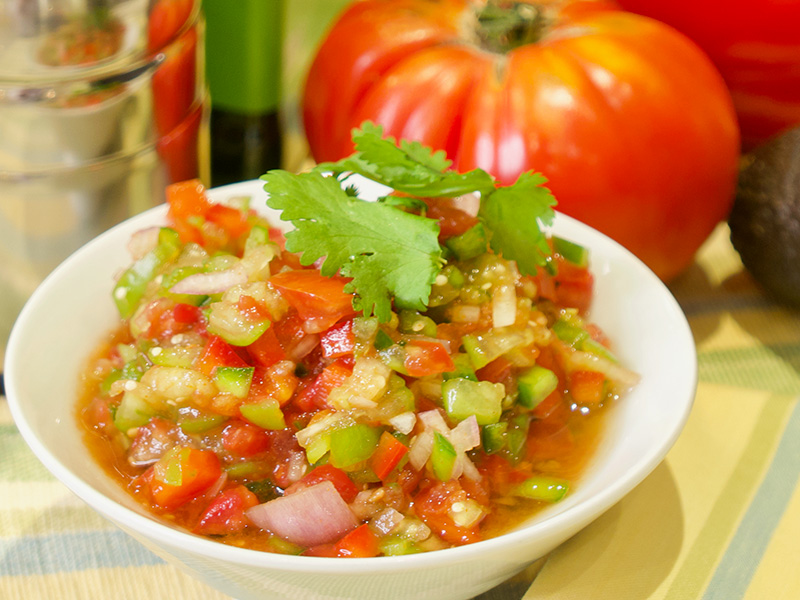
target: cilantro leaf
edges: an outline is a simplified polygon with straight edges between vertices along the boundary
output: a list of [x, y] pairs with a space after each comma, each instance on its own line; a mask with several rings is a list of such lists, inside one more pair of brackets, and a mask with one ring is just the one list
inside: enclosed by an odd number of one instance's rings
[[447, 159], [444, 150], [435, 152], [418, 142], [402, 140], [398, 144], [393, 137], [383, 137], [383, 128], [366, 120], [358, 129], [353, 130], [352, 137], [356, 150], [354, 154], [337, 162], [322, 163], [314, 169], [321, 172], [328, 171], [336, 173], [350, 172], [357, 173], [399, 191], [421, 197], [430, 196], [453, 197], [477, 191], [487, 195], [495, 188], [494, 180], [488, 173], [478, 168], [463, 174], [447, 170], [452, 163]]
[[295, 229], [286, 233], [286, 248], [291, 252], [302, 252], [301, 263], [308, 265], [324, 257], [320, 270], [323, 275], [330, 276], [338, 271], [352, 279], [345, 290], [355, 293], [354, 307], [368, 316], [375, 314], [382, 322], [389, 321], [392, 298], [399, 308], [425, 310], [432, 285], [443, 264], [438, 238], [438, 224], [435, 220], [407, 213], [385, 204], [368, 202], [349, 196], [334, 177], [325, 177], [316, 172], [295, 175], [282, 170], [274, 170], [262, 176], [269, 196], [267, 203], [271, 208], [282, 211], [281, 220], [293, 222]]
[[540, 174], [528, 172], [522, 174], [512, 186], [498, 188], [482, 200], [478, 216], [492, 232], [490, 245], [495, 252], [502, 254], [505, 258], [515, 260], [522, 274], [535, 274], [538, 267], [546, 267], [551, 251], [545, 236], [542, 232], [542, 227], [551, 225], [555, 214], [553, 208], [556, 201], [549, 189], [543, 186], [548, 180]]

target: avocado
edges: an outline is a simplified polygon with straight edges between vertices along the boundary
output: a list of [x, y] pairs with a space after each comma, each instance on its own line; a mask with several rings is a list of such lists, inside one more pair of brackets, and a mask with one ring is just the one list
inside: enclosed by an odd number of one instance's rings
[[796, 308], [800, 308], [800, 127], [787, 131], [754, 150], [750, 155], [743, 157], [734, 205], [728, 219], [732, 244], [739, 254], [744, 265], [758, 283], [778, 300]]

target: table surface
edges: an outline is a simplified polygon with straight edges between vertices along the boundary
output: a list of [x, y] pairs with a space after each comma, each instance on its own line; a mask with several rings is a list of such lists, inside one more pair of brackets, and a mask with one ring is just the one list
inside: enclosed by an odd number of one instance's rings
[[[698, 347], [699, 383], [695, 404], [686, 428], [666, 458], [645, 481], [589, 527], [512, 580], [480, 596], [480, 600], [577, 599], [785, 599], [800, 599], [800, 496], [798, 485], [800, 458], [800, 315], [775, 304], [756, 288], [729, 242], [727, 228], [721, 226], [699, 253], [696, 263], [670, 286], [688, 318]], [[27, 447], [13, 424], [5, 399], [0, 397], [0, 598], [8, 600], [44, 598], [62, 600], [128, 599], [167, 600], [222, 600], [226, 597], [176, 570], [96, 515], [44, 469]]]

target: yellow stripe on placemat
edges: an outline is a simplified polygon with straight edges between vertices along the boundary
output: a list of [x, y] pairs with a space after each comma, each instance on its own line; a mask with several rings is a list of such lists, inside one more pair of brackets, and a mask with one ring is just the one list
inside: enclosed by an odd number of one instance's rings
[[702, 597], [750, 505], [761, 480], [770, 465], [795, 402], [789, 398], [772, 396], [765, 392], [701, 383], [693, 412], [682, 435], [664, 462], [641, 484], [609, 512], [554, 552], [525, 596], [525, 600], [555, 599], [562, 600], [690, 599]]
[[231, 600], [227, 597], [166, 564], [142, 567], [113, 568], [32, 576], [0, 577], [0, 596], [5, 600], [113, 600]]

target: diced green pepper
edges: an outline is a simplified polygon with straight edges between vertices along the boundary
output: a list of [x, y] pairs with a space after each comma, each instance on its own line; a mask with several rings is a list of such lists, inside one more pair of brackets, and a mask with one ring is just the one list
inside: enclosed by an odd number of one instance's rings
[[284, 416], [277, 400], [272, 398], [267, 398], [255, 403], [248, 403], [240, 405], [239, 410], [242, 416], [248, 421], [267, 430], [280, 430], [286, 427]]
[[534, 408], [557, 388], [558, 384], [558, 377], [554, 372], [538, 365], [535, 366], [521, 374], [518, 378], [518, 397], [517, 401], [521, 406], [530, 409]]
[[485, 425], [498, 422], [502, 411], [502, 403], [505, 393], [502, 384], [497, 384], [486, 381], [479, 382], [461, 378], [455, 378], [444, 381], [442, 385], [442, 394], [445, 411], [452, 420], [459, 422], [474, 414], [479, 425]]
[[569, 262], [581, 267], [587, 267], [589, 263], [589, 250], [582, 246], [571, 241], [555, 236], [552, 238], [554, 250]]
[[381, 430], [362, 423], [358, 423], [330, 432], [330, 463], [337, 468], [348, 468], [367, 460], [378, 446]]
[[435, 432], [434, 437], [433, 446], [430, 459], [434, 474], [440, 481], [447, 481], [451, 478], [457, 455], [455, 448], [449, 440], [439, 432]]
[[140, 392], [135, 387], [134, 389], [125, 391], [122, 399], [114, 414], [114, 425], [119, 431], [126, 432], [133, 428], [145, 425], [157, 412], [155, 408], [145, 401]]
[[213, 413], [205, 413], [193, 408], [185, 408], [178, 411], [177, 423], [182, 430], [188, 434], [202, 433], [220, 425], [228, 419], [225, 416]]
[[215, 369], [214, 378], [217, 388], [222, 392], [228, 393], [238, 398], [242, 399], [247, 397], [252, 381], [254, 373], [254, 367], [236, 367], [220, 366]]
[[513, 495], [546, 502], [555, 502], [561, 500], [567, 493], [569, 489], [569, 483], [564, 480], [547, 476], [534, 476], [524, 481], [516, 486], [513, 491]]
[[113, 292], [113, 299], [122, 318], [128, 320], [135, 312], [146, 291], [147, 285], [165, 264], [180, 254], [181, 245], [178, 233], [174, 229], [163, 227], [159, 232], [157, 245], [124, 272], [115, 286]]
[[506, 450], [508, 458], [515, 464], [523, 458], [524, 452], [526, 445], [530, 423], [530, 416], [527, 414], [521, 414], [513, 417], [509, 422], [509, 427], [506, 433], [507, 446]]
[[378, 350], [384, 350], [392, 346], [394, 342], [390, 336], [382, 329], [379, 328], [375, 335], [374, 347]]
[[614, 363], [618, 363], [619, 362], [615, 355], [607, 348], [592, 338], [588, 337], [580, 342], [579, 347], [580, 350], [602, 357]]
[[305, 447], [307, 460], [312, 465], [317, 465], [330, 450], [330, 432], [322, 432], [311, 440]]
[[503, 421], [482, 426], [481, 431], [482, 444], [484, 451], [488, 454], [492, 454], [500, 452], [507, 444], [506, 434], [508, 427], [508, 423]]
[[102, 381], [100, 384], [100, 390], [103, 395], [108, 395], [112, 384], [122, 378], [122, 369], [112, 369], [108, 374]]
[[388, 535], [380, 539], [379, 544], [379, 549], [384, 556], [395, 556], [419, 553], [421, 551], [415, 542], [397, 535]]
[[456, 368], [453, 372], [443, 373], [443, 379], [446, 380], [456, 378], [461, 378], [473, 381], [478, 381], [474, 368], [468, 355], [461, 353], [459, 353], [452, 356], [452, 359]]
[[437, 333], [437, 327], [435, 322], [430, 318], [415, 311], [407, 310], [402, 310], [399, 314], [399, 320], [398, 329], [401, 333], [422, 335], [430, 337], [436, 337]]
[[582, 327], [565, 319], [558, 319], [553, 325], [552, 329], [558, 339], [568, 344], [573, 347], [580, 343], [584, 340], [589, 337], [589, 333]]
[[478, 256], [486, 252], [488, 241], [488, 237], [485, 229], [482, 223], [478, 223], [465, 232], [459, 235], [452, 237], [445, 241], [445, 246], [455, 255], [458, 260], [464, 261]]

